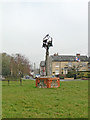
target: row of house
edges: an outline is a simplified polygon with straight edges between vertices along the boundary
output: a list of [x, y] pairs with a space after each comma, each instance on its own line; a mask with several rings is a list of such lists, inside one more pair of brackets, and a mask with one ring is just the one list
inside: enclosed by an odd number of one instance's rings
[[[52, 75], [64, 74], [68, 74], [68, 70], [74, 67], [76, 70], [77, 71], [88, 71], [89, 68], [90, 70], [90, 65], [88, 61], [88, 57], [83, 55], [82, 57], [80, 54], [76, 54], [75, 56], [71, 55], [61, 55], [55, 54], [50, 56], [49, 57], [49, 73], [50, 77]], [[40, 75], [42, 76], [46, 75], [45, 68], [45, 61], [41, 61], [40, 64]]]

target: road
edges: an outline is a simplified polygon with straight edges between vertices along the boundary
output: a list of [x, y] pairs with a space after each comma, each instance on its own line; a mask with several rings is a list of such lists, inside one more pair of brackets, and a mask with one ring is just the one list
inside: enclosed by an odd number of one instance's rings
[[[66, 79], [60, 79], [60, 81], [78, 81], [82, 79], [70, 79], [72, 80]], [[31, 78], [29, 79], [25, 79], [26, 80], [37, 80], [32, 78]], [[24, 79], [23, 79], [23, 80], [24, 80]]]

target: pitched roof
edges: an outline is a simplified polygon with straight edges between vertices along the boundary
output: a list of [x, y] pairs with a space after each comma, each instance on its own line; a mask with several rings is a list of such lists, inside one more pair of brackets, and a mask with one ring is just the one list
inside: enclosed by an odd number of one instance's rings
[[[53, 62], [54, 61], [76, 61], [76, 56], [75, 56], [71, 55], [73, 56], [65, 55], [60, 55], [56, 56], [52, 55], [50, 56]], [[79, 56], [78, 59], [79, 57], [80, 61], [88, 61], [88, 57], [86, 56]]]

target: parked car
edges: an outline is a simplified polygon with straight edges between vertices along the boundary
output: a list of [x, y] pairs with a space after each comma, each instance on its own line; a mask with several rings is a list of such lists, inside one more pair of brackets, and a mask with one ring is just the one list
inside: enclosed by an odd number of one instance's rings
[[28, 75], [24, 77], [26, 78], [24, 79], [30, 79], [30, 76]]

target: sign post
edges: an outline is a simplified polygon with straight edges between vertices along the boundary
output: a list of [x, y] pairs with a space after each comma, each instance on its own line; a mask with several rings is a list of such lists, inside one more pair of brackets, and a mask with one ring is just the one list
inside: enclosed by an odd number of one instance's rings
[[48, 36], [50, 35], [48, 33], [43, 39], [43, 46], [46, 50], [46, 58], [45, 62], [46, 72], [46, 76], [49, 76], [49, 47], [50, 47], [54, 46], [52, 44], [52, 37]]

